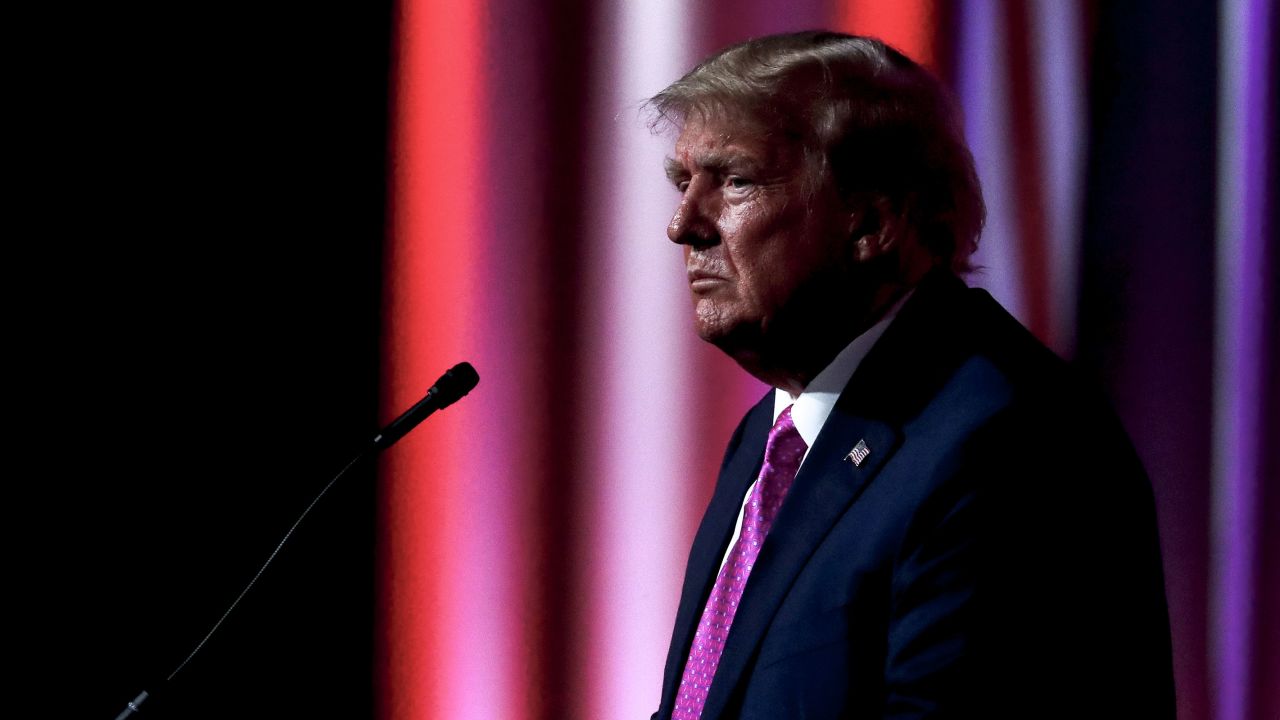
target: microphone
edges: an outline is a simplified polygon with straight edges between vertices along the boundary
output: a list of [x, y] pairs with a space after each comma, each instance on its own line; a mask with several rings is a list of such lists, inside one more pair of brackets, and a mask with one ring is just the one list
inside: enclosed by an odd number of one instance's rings
[[461, 362], [443, 374], [420, 401], [389, 424], [372, 441], [373, 446], [379, 449], [387, 449], [435, 411], [447, 407], [466, 395], [477, 386], [479, 379], [477, 372], [469, 362]]
[[[290, 527], [257, 572], [213, 626], [187, 657], [164, 679], [166, 686], [181, 671], [212, 637], [261, 576], [312, 509], [345, 474], [373, 451], [381, 451], [392, 445], [434, 412], [452, 404], [468, 394], [479, 382], [478, 373], [468, 362], [461, 362], [443, 374], [419, 402], [398, 417], [375, 436], [369, 445], [343, 467], [311, 501]], [[116, 716], [116, 720], [126, 720], [140, 711], [143, 704], [152, 694], [144, 689]]]

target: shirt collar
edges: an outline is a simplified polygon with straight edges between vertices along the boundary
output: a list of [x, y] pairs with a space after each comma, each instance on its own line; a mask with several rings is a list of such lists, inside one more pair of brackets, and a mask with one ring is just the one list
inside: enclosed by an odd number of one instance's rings
[[893, 304], [881, 319], [846, 346], [806, 387], [798, 397], [780, 389], [774, 389], [774, 422], [788, 406], [792, 406], [792, 416], [796, 429], [808, 447], [812, 447], [821, 429], [834, 407], [839, 396], [864, 358], [896, 316], [903, 305], [915, 290], [911, 290]]

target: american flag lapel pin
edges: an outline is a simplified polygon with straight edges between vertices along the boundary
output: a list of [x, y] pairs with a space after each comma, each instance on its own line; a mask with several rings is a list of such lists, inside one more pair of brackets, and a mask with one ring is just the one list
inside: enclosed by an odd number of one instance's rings
[[856, 467], [860, 467], [864, 460], [869, 456], [871, 451], [864, 439], [860, 439], [857, 443], [844, 459], [853, 463]]

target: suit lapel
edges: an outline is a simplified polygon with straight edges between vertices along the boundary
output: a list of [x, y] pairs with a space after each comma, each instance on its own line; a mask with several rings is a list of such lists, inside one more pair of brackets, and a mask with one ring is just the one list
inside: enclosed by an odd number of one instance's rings
[[720, 473], [712, 499], [695, 536], [687, 567], [664, 676], [664, 693], [662, 707], [668, 711], [672, 706], [695, 630], [728, 543], [732, 535], [747, 489], [759, 472], [769, 429], [772, 424], [773, 393], [769, 392], [748, 414], [743, 422], [741, 439]]
[[[852, 414], [849, 407], [837, 404], [801, 468], [756, 561], [731, 628], [702, 716], [708, 720], [719, 717], [729, 702], [773, 617], [796, 577], [827, 534], [895, 450], [899, 440], [898, 433], [889, 425]], [[844, 459], [861, 439], [871, 451], [859, 465]]]

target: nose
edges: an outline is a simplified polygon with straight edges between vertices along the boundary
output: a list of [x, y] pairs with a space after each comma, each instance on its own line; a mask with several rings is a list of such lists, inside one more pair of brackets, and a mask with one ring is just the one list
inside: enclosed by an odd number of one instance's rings
[[675, 212], [667, 228], [668, 238], [674, 243], [696, 247], [706, 247], [718, 243], [718, 236], [713, 216], [712, 199], [701, 189], [699, 179], [695, 179], [687, 187]]

